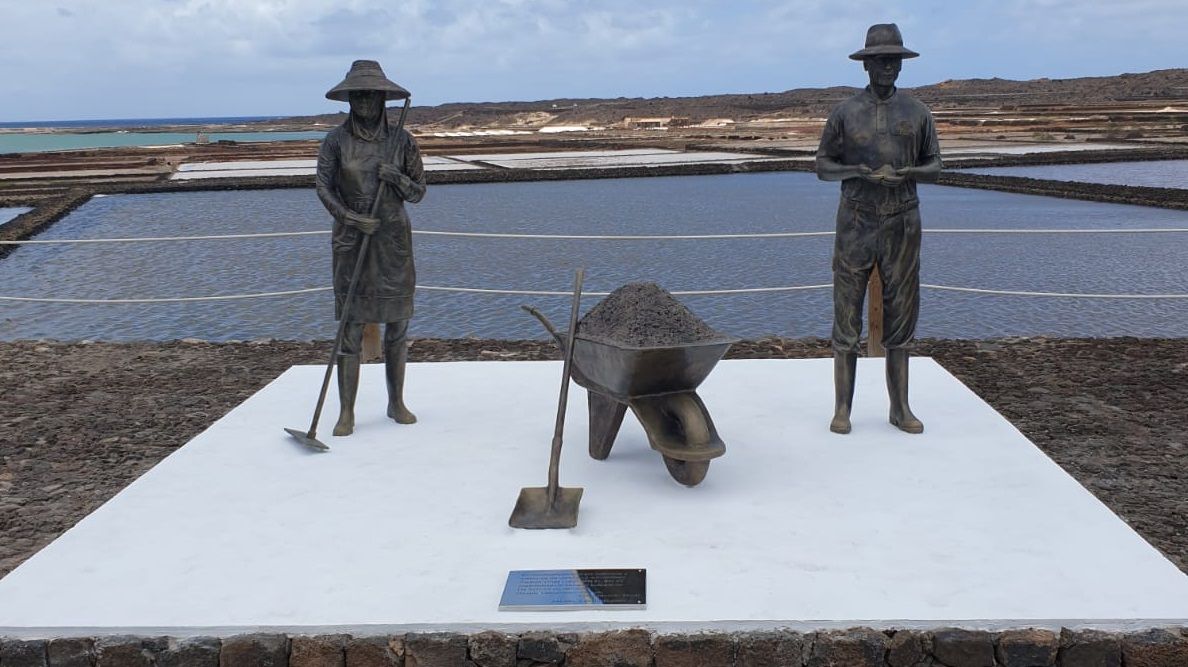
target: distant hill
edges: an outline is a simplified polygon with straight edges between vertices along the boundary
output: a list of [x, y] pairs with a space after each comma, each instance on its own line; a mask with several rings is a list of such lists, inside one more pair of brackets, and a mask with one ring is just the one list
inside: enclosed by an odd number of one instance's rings
[[[782, 92], [681, 97], [593, 99], [566, 98], [534, 101], [459, 103], [411, 107], [408, 120], [409, 125], [450, 129], [473, 127], [498, 128], [537, 128], [550, 125], [612, 125], [628, 117], [688, 117], [692, 123], [721, 117], [741, 121], [790, 116], [799, 117], [823, 115], [838, 102], [858, 90], [850, 86], [813, 89], [795, 89]], [[912, 89], [912, 93], [935, 109], [974, 107], [1001, 108], [1110, 105], [1181, 101], [1188, 100], [1188, 69], [1181, 68], [1114, 76], [1020, 81], [1001, 79], [951, 80]], [[345, 113], [287, 118], [270, 124], [341, 124]]]

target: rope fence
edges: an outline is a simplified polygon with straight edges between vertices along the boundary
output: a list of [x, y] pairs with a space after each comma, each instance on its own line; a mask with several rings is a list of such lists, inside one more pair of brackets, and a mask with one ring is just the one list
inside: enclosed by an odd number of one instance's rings
[[[67, 304], [145, 304], [220, 301], [228, 301], [299, 295], [332, 291], [332, 287], [318, 287], [295, 290], [193, 297], [132, 298], [108, 299], [84, 299], [0, 296], [0, 301]], [[972, 293], [986, 295], [1058, 298], [1100, 299], [1170, 300], [1188, 299], [1188, 294], [1106, 294], [999, 290], [927, 284], [921, 284], [921, 288], [934, 290]], [[710, 296], [790, 292], [828, 289], [833, 288], [831, 283], [812, 285], [706, 290], [671, 291], [675, 296]], [[499, 289], [418, 285], [415, 289], [422, 291], [496, 295], [573, 297], [571, 291], [562, 291]], [[583, 291], [584, 296], [607, 296], [611, 292]]]
[[286, 232], [218, 235], [155, 237], [109, 238], [85, 239], [54, 239], [0, 240], [0, 245], [34, 245], [77, 244], [126, 243], [145, 242], [191, 241], [198, 240], [228, 240], [306, 236], [321, 235], [328, 234], [328, 231], [307, 231], [303, 232]]
[[[573, 235], [413, 230], [413, 235], [467, 238], [485, 238], [555, 240], [622, 241], [701, 240], [765, 239], [834, 236], [834, 231], [783, 232], [691, 235]], [[36, 245], [158, 242], [210, 240], [231, 240], [329, 235], [331, 230], [312, 231], [186, 236], [109, 238], [87, 239], [50, 239], [0, 240], [0, 245]], [[1149, 233], [1188, 233], [1188, 228], [1089, 229], [982, 229], [938, 229], [925, 229], [923, 233], [940, 234], [1126, 234]]]
[[[833, 231], [784, 232], [692, 235], [561, 235], [414, 230], [413, 234], [450, 237], [567, 240], [694, 240], [791, 238], [833, 236]], [[0, 294], [0, 302], [15, 302], [73, 304], [144, 304], [228, 301], [291, 296], [331, 291], [331, 286], [292, 290], [224, 295], [181, 297], [96, 299], [8, 296]], [[329, 235], [329, 230], [183, 236], [82, 239], [64, 239], [0, 241], [0, 245], [79, 244], [229, 240]], [[926, 284], [920, 284], [923, 289], [1001, 296], [1092, 299], [1169, 300], [1188, 299], [1188, 294], [1108, 294], [1006, 290]], [[1116, 229], [927, 229], [926, 233], [975, 234], [1101, 234], [1180, 233], [1188, 232], [1188, 228], [1156, 228]], [[832, 283], [810, 285], [727, 289], [672, 291], [677, 296], [704, 296], [777, 293], [830, 289]], [[419, 285], [415, 289], [422, 291], [496, 295], [539, 296], [572, 296], [570, 291], [525, 290]], [[606, 296], [610, 292], [584, 292], [590, 296]]]
[[994, 295], [1034, 297], [1063, 298], [1108, 299], [1188, 299], [1188, 294], [1101, 294], [1079, 293], [1047, 292], [1008, 290], [998, 290], [925, 284], [920, 287], [937, 290]]

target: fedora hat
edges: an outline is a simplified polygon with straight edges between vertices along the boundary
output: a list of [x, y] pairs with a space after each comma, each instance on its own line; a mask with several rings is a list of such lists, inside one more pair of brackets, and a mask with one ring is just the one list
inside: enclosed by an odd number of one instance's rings
[[351, 67], [344, 80], [326, 93], [326, 98], [333, 100], [345, 102], [349, 101], [349, 93], [353, 91], [380, 91], [386, 93], [386, 100], [392, 100], [405, 99], [411, 96], [410, 92], [388, 79], [377, 61], [369, 60], [357, 60], [352, 63]]
[[865, 48], [850, 55], [849, 59], [860, 60], [871, 57], [887, 55], [898, 56], [904, 58], [913, 58], [920, 55], [916, 52], [904, 48], [902, 36], [896, 23], [872, 25], [868, 30], [865, 44]]

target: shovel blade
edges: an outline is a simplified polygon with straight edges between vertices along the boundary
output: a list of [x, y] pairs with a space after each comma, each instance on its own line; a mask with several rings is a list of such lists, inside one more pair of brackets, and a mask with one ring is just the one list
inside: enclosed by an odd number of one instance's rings
[[300, 443], [308, 448], [319, 451], [329, 451], [329, 447], [315, 438], [310, 436], [307, 432], [289, 428], [283, 429]]
[[508, 523], [511, 527], [525, 529], [564, 529], [576, 527], [580, 501], [584, 488], [567, 488], [559, 487], [553, 504], [549, 502], [548, 487], [523, 488]]

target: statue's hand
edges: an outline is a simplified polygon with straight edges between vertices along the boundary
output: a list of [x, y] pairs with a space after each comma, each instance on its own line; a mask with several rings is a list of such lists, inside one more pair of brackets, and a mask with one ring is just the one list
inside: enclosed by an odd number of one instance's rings
[[864, 164], [858, 164], [855, 168], [860, 178], [872, 183], [881, 184], [881, 179], [874, 170], [873, 170], [868, 166]]
[[373, 234], [378, 228], [380, 221], [378, 218], [367, 216], [349, 211], [344, 218], [344, 223], [357, 229], [363, 233], [369, 235]]
[[891, 188], [896, 187], [904, 182], [905, 177], [899, 174], [897, 169], [889, 165], [884, 165], [874, 172], [874, 176], [878, 178], [880, 183], [886, 187]]
[[387, 182], [393, 185], [400, 186], [402, 180], [407, 178], [395, 165], [384, 163], [379, 166], [379, 178], [383, 181]]
[[381, 179], [386, 182], [391, 184], [398, 194], [404, 199], [409, 199], [408, 194], [412, 186], [413, 181], [394, 166], [386, 164], [380, 166], [379, 174]]

